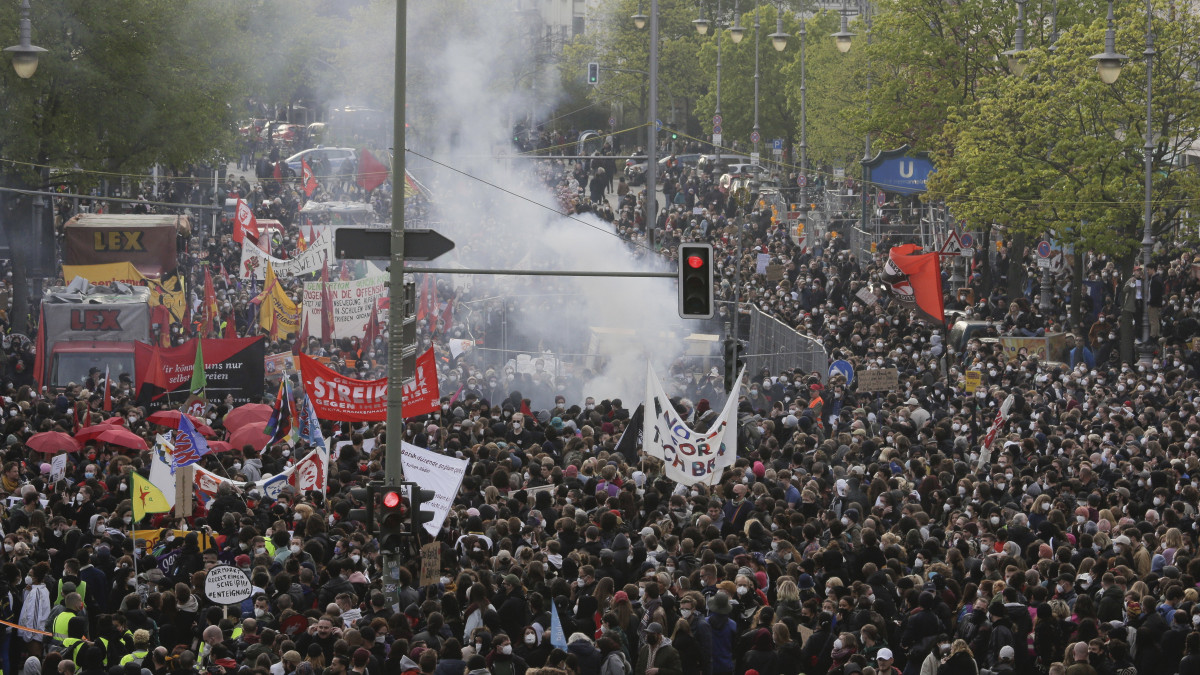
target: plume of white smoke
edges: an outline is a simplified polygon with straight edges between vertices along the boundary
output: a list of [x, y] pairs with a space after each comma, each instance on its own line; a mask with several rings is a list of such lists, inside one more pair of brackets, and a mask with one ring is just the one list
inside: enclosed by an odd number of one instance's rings
[[[530, 114], [543, 118], [559, 99], [555, 66], [531, 47], [530, 15], [515, 10], [512, 2], [409, 2], [407, 95], [411, 136], [404, 145], [433, 161], [408, 153], [406, 161], [432, 191], [435, 211], [433, 227], [457, 242], [455, 250], [435, 263], [441, 267], [560, 270], [655, 271], [673, 270], [646, 250], [617, 237], [611, 224], [589, 214], [565, 217], [536, 162], [497, 156], [496, 148], [509, 148], [513, 122]], [[564, 335], [605, 335], [581, 344], [599, 353], [583, 361], [592, 372], [583, 394], [620, 398], [631, 407], [643, 398], [646, 360], [650, 358], [661, 378], [686, 349], [683, 338], [696, 329], [678, 319], [675, 283], [672, 279], [565, 277], [455, 276], [455, 285], [470, 283], [486, 295], [507, 296], [510, 306], [523, 303], [536, 309], [521, 312], [521, 326], [511, 326], [512, 332], [536, 337], [549, 348], [562, 348]]]

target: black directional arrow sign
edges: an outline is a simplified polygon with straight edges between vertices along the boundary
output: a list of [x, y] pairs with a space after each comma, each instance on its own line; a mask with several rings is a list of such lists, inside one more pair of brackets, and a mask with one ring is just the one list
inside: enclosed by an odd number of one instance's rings
[[[348, 260], [365, 259], [386, 260], [391, 258], [391, 231], [387, 229], [358, 227], [340, 227], [335, 231], [334, 244], [336, 258]], [[455, 245], [453, 241], [435, 231], [427, 229], [405, 229], [405, 260], [419, 262], [432, 261], [453, 249]]]

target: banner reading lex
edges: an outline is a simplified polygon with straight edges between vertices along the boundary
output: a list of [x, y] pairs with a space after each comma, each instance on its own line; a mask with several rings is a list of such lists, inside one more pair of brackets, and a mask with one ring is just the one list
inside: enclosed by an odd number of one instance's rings
[[[374, 380], [358, 380], [341, 375], [308, 355], [300, 354], [300, 366], [305, 388], [320, 419], [339, 421], [381, 421], [386, 419], [388, 383], [386, 378]], [[406, 418], [429, 413], [439, 408], [436, 366], [432, 348], [417, 359], [417, 378], [411, 385], [403, 388], [403, 413]]]

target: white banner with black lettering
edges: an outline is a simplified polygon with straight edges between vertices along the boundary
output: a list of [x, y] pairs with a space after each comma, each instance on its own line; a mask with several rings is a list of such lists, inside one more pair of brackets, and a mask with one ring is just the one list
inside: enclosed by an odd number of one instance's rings
[[435, 513], [434, 519], [423, 525], [432, 536], [437, 536], [450, 510], [466, 472], [469, 460], [444, 455], [403, 442], [401, 459], [405, 480], [416, 483], [420, 488], [434, 491], [436, 496], [432, 501], [422, 504], [422, 509]]
[[718, 482], [724, 469], [734, 463], [737, 452], [737, 406], [744, 369], [740, 374], [721, 414], [707, 431], [699, 432], [689, 428], [673, 407], [652, 367], [647, 365], [646, 401], [643, 422], [643, 449], [646, 454], [664, 461], [666, 477], [684, 485], [706, 484], [712, 485]]

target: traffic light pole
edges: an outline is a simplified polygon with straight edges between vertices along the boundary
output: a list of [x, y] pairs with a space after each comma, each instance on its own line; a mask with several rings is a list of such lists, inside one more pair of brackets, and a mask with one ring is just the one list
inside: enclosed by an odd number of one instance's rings
[[[391, 257], [389, 271], [391, 292], [402, 293], [404, 287], [405, 231], [404, 185], [406, 152], [405, 117], [407, 0], [398, 0], [395, 31], [393, 160], [392, 187]], [[403, 350], [404, 325], [408, 308], [405, 301], [392, 301], [389, 308], [388, 358], [388, 389], [386, 422], [388, 431], [384, 460], [385, 482], [390, 485], [399, 484], [403, 479], [401, 459], [405, 425], [402, 412]], [[386, 598], [386, 605], [396, 612], [404, 611], [399, 605], [399, 570], [402, 561], [398, 551], [381, 550], [380, 556], [383, 574], [382, 590]]]

